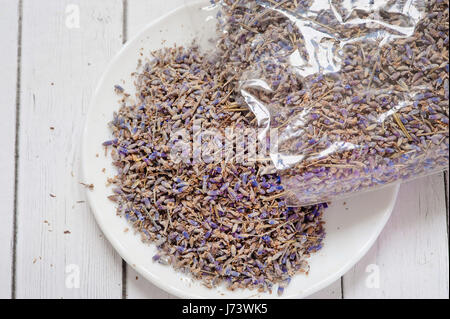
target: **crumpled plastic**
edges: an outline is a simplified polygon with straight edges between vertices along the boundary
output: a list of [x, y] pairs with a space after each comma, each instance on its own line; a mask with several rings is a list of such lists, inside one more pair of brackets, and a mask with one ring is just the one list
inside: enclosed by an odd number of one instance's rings
[[221, 0], [219, 4], [219, 32], [225, 35], [218, 45], [223, 47], [224, 58], [234, 64], [239, 80], [238, 89], [242, 102], [253, 112], [258, 127], [268, 133], [275, 130], [277, 139], [270, 141], [272, 145], [269, 155], [273, 165], [281, 177], [291, 205], [306, 205], [339, 199], [361, 191], [371, 190], [397, 182], [442, 171], [448, 167], [449, 136], [448, 123], [449, 108], [448, 95], [448, 1], [396, 0], [305, 0], [265, 0]]

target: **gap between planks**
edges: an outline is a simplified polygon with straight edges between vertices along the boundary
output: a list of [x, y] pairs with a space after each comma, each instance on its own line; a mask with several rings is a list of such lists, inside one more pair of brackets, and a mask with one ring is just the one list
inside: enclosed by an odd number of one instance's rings
[[18, 25], [17, 48], [17, 71], [16, 75], [17, 79], [16, 88], [16, 111], [15, 134], [15, 152], [14, 156], [15, 160], [14, 177], [14, 195], [13, 230], [13, 242], [11, 282], [11, 298], [16, 300], [16, 277], [17, 235], [18, 231], [17, 224], [17, 211], [19, 170], [19, 159], [20, 155], [19, 151], [20, 139], [20, 122], [21, 92], [21, 72], [22, 50], [22, 38], [23, 16], [23, 0], [18, 0]]
[[445, 192], [446, 210], [447, 229], [447, 236], [450, 241], [450, 237], [449, 226], [450, 228], [449, 221], [449, 172], [447, 169], [444, 173], [444, 182]]
[[[123, 0], [122, 3], [122, 43], [123, 45], [127, 42], [128, 38], [128, 30], [127, 32], [128, 26], [128, 0]], [[126, 299], [127, 297], [127, 265], [126, 261], [122, 258], [122, 299]]]
[[18, 92], [20, 89], [18, 76], [20, 72], [18, 61], [20, 57], [20, 4], [18, 0], [13, 1], [9, 0], [0, 0], [0, 36], [3, 45], [0, 51], [0, 117], [2, 121], [0, 128], [0, 134], [2, 138], [0, 145], [0, 207], [1, 207], [0, 218], [0, 299], [14, 298], [14, 229], [16, 174], [17, 170], [16, 166], [17, 148], [17, 132], [16, 128], [18, 124], [17, 118]]

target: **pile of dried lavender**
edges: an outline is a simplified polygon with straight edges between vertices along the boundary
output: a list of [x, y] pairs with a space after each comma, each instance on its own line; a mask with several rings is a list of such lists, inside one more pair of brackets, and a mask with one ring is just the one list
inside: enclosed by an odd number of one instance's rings
[[339, 0], [329, 2], [286, 0], [222, 0], [221, 4], [219, 49], [224, 68], [234, 77], [234, 95], [237, 109], [249, 108], [255, 113], [259, 125], [267, 125], [278, 130], [278, 147], [276, 168], [283, 171], [283, 185], [295, 194], [302, 204], [334, 199], [341, 195], [427, 174], [444, 169], [448, 166], [449, 136], [448, 48], [449, 34], [449, 2], [439, 0], [415, 2], [408, 7], [401, 1], [389, 1], [384, 8], [377, 8], [380, 4], [369, 2], [348, 7], [348, 2]]
[[229, 288], [257, 288], [261, 291], [271, 291], [274, 284], [278, 284], [278, 293], [281, 294], [293, 275], [300, 272], [308, 272], [307, 258], [309, 254], [320, 249], [325, 235], [322, 218], [322, 214], [326, 204], [300, 208], [287, 207], [283, 197], [283, 188], [280, 184], [280, 177], [275, 174], [263, 174], [265, 163], [257, 161], [246, 163], [222, 162], [178, 163], [170, 158], [169, 154], [174, 146], [170, 135], [180, 127], [192, 128], [194, 120], [202, 120], [204, 127], [224, 128], [250, 124], [252, 117], [251, 112], [241, 113], [234, 105], [234, 98], [227, 88], [234, 79], [213, 55], [206, 56], [194, 46], [187, 48], [178, 47], [153, 52], [153, 59], [143, 67], [143, 71], [136, 74], [137, 102], [132, 103], [121, 87], [116, 85], [116, 91], [122, 95], [122, 106], [111, 123], [114, 139], [103, 144], [112, 147], [111, 155], [119, 174], [109, 181], [116, 185], [111, 200], [117, 202], [119, 215], [126, 217], [143, 236], [144, 240], [154, 242], [160, 251], [153, 259], [162, 263], [166, 263], [203, 281], [206, 286], [211, 287], [225, 281]]

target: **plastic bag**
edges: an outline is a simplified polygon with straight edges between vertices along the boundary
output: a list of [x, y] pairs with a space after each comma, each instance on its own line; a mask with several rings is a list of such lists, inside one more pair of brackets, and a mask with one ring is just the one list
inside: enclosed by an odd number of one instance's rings
[[218, 49], [224, 62], [232, 66], [239, 80], [236, 89], [240, 96], [235, 102], [247, 106], [255, 116], [258, 127], [277, 132], [278, 140], [271, 140], [270, 158], [290, 196], [290, 204], [305, 205], [341, 198], [355, 192], [369, 190], [398, 181], [405, 180], [443, 170], [448, 166], [449, 135], [448, 124], [449, 107], [448, 96], [448, 26], [449, 8], [448, 1], [390, 0], [308, 0], [270, 0], [262, 1], [220, 0]]

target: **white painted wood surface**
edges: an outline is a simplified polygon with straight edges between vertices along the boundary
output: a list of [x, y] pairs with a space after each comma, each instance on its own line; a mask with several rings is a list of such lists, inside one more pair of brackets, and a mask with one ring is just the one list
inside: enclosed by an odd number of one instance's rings
[[[449, 255], [447, 235], [445, 191], [443, 174], [439, 174], [403, 184], [392, 216], [376, 243], [358, 264], [344, 276], [344, 298], [448, 298], [449, 286]], [[377, 275], [379, 275], [379, 283], [377, 284]]]
[[342, 299], [342, 292], [341, 279], [339, 279], [327, 287], [316, 293], [307, 298], [309, 299]]
[[[121, 48], [124, 29], [129, 39], [152, 20], [191, 0], [160, 1], [156, 0], [23, 0], [22, 47], [18, 179], [17, 236], [15, 297], [20, 298], [173, 298], [142, 278], [129, 267], [122, 274], [122, 261], [102, 236], [87, 206], [83, 201], [85, 190], [79, 185], [80, 175], [79, 142], [90, 97], [97, 81], [111, 57]], [[365, 257], [350, 271], [340, 280], [310, 298], [448, 298], [448, 229], [446, 209], [447, 205], [444, 173], [413, 181], [402, 186], [393, 216], [377, 242]], [[11, 294], [11, 258], [14, 191], [14, 148], [16, 100], [16, 83], [15, 79], [17, 55], [18, 0], [0, 0], [0, 28], [4, 46], [0, 51], [0, 115], [3, 120], [0, 132], [10, 138], [1, 142], [0, 163], [1, 174], [0, 195], [0, 298], [8, 298]], [[374, 273], [366, 273], [367, 265], [376, 265], [380, 275], [379, 288], [369, 288], [366, 284]], [[68, 29], [66, 22], [79, 8], [80, 28]], [[77, 266], [80, 272], [80, 288], [69, 289], [66, 284], [76, 283], [69, 280], [76, 274]], [[70, 18], [69, 24], [76, 22]]]
[[[122, 0], [94, 1], [90, 0], [74, 1], [51, 0], [47, 1], [23, 0], [22, 77], [19, 160], [17, 258], [16, 265], [16, 297], [24, 298], [122, 298], [122, 275], [120, 259], [108, 242], [103, 238], [86, 203], [80, 202], [85, 200], [85, 189], [78, 183], [87, 181], [80, 180], [80, 155], [79, 146], [84, 120], [95, 84], [112, 56], [119, 50], [122, 44]], [[76, 19], [79, 10], [79, 29]], [[80, 273], [78, 288], [76, 275]]]
[[11, 293], [13, 237], [14, 201], [15, 157], [16, 95], [17, 71], [18, 41], [18, 26], [19, 22], [18, 7], [18, 3], [8, 0], [0, 0], [0, 8], [8, 8], [8, 10], [0, 9], [0, 38], [3, 42], [0, 51], [0, 117], [2, 120], [0, 127], [0, 136], [2, 136], [2, 141], [0, 145], [0, 259], [0, 298], [11, 298]]

